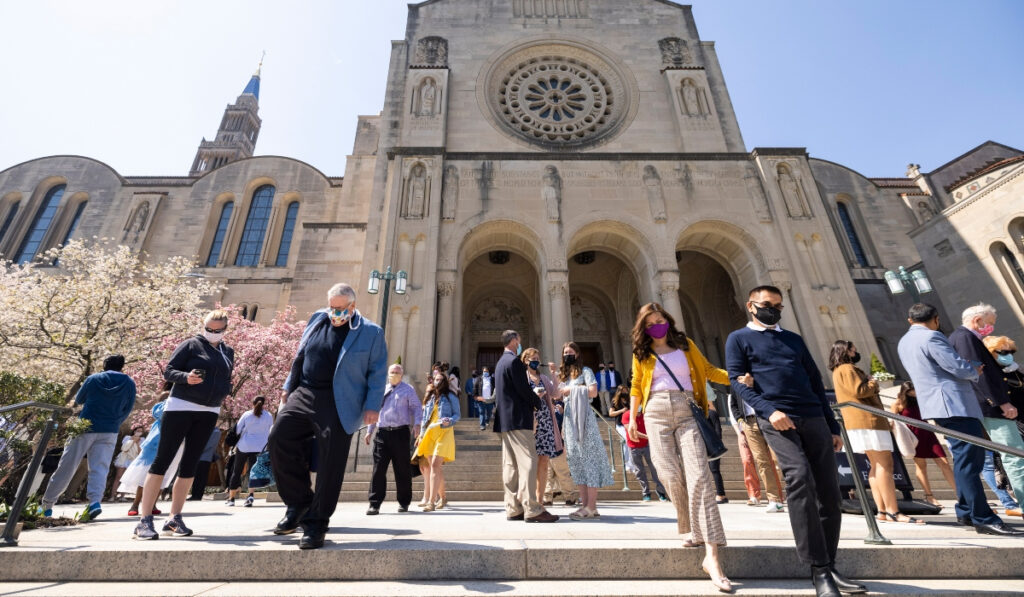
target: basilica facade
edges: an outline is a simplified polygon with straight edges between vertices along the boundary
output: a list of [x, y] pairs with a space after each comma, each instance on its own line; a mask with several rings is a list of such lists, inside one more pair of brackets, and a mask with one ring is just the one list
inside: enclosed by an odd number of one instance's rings
[[378, 115], [359, 117], [356, 139], [342, 178], [287, 157], [253, 156], [259, 131], [259, 71], [226, 111], [214, 141], [202, 141], [187, 176], [127, 177], [102, 162], [79, 156], [50, 156], [0, 171], [0, 254], [21, 262], [72, 237], [111, 237], [151, 256], [193, 255], [201, 273], [224, 283], [221, 302], [244, 305], [250, 317], [263, 320], [290, 303], [304, 315], [324, 305], [331, 283], [347, 280], [360, 290], [359, 309], [379, 321], [384, 297], [364, 294], [372, 270], [402, 270], [408, 274], [408, 291], [389, 298], [386, 333], [391, 360], [400, 357], [417, 383], [433, 360], [448, 360], [466, 370], [498, 359], [500, 331], [514, 327], [549, 360], [557, 360], [563, 342], [576, 340], [587, 364], [614, 361], [628, 368], [631, 330], [640, 304], [662, 302], [715, 364], [722, 364], [727, 333], [745, 324], [746, 290], [773, 283], [786, 293], [782, 326], [803, 334], [822, 366], [832, 341], [848, 338], [899, 374], [896, 348], [912, 293], [892, 294], [884, 274], [901, 266], [926, 272], [935, 289], [923, 298], [943, 307], [949, 328], [968, 305], [985, 300], [1000, 309], [999, 331], [1024, 339], [1024, 202], [1021, 198], [1024, 152], [988, 142], [928, 174], [911, 165], [905, 178], [870, 178], [841, 165], [811, 157], [803, 147], [745, 147], [713, 42], [700, 40], [690, 7], [660, 0], [433, 0], [410, 6], [406, 37], [393, 42], [383, 109]]

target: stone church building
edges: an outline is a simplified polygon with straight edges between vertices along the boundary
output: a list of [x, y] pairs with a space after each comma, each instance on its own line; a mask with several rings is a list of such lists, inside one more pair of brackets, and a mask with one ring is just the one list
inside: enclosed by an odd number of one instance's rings
[[1000, 309], [998, 330], [1024, 341], [1024, 183], [1024, 152], [988, 141], [929, 174], [912, 165], [906, 178], [871, 178], [795, 147], [746, 148], [713, 43], [700, 38], [689, 7], [662, 0], [433, 0], [410, 6], [406, 37], [393, 43], [382, 112], [361, 118], [343, 177], [328, 175], [297, 159], [254, 155], [259, 129], [259, 71], [224, 113], [215, 139], [202, 141], [187, 176], [124, 176], [108, 165], [81, 155], [34, 158], [0, 172], [0, 254], [20, 263], [71, 237], [111, 237], [153, 256], [194, 255], [200, 272], [225, 284], [221, 302], [245, 305], [249, 317], [265, 320], [290, 303], [303, 315], [324, 305], [327, 287], [344, 280], [360, 289], [359, 307], [379, 322], [383, 296], [364, 294], [372, 269], [408, 272], [408, 293], [391, 297], [386, 325], [390, 358], [401, 357], [416, 382], [435, 358], [461, 365], [464, 371], [498, 359], [500, 331], [514, 327], [549, 360], [557, 360], [563, 341], [579, 342], [586, 363], [613, 360], [628, 369], [631, 331], [639, 305], [656, 300], [674, 314], [713, 362], [722, 364], [725, 337], [747, 321], [743, 306], [748, 288], [770, 282], [786, 294], [782, 325], [803, 334], [822, 365], [834, 339], [852, 339], [864, 353], [876, 353], [898, 374], [895, 345], [904, 331], [909, 294], [891, 295], [883, 276], [888, 269], [925, 270], [936, 290], [923, 298], [943, 307], [949, 329], [965, 306], [984, 300]]

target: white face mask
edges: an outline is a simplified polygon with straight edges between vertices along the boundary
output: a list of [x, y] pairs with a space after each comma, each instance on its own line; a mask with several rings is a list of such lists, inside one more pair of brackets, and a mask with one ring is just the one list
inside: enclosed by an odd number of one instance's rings
[[223, 332], [217, 333], [209, 332], [204, 330], [203, 335], [209, 342], [213, 343], [220, 342], [223, 338], [225, 334]]

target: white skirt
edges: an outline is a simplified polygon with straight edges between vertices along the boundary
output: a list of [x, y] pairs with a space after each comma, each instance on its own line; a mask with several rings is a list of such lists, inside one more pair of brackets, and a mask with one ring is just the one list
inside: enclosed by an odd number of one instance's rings
[[892, 452], [893, 448], [892, 438], [889, 431], [869, 429], [848, 429], [847, 432], [850, 442], [852, 450], [857, 453], [863, 453], [867, 450]]
[[[134, 494], [138, 488], [143, 486], [147, 477], [152, 462], [147, 462], [140, 456], [135, 458], [127, 468], [121, 478], [117, 492]], [[161, 483], [161, 488], [165, 488], [169, 486], [177, 471], [183, 452], [183, 443], [179, 448]]]

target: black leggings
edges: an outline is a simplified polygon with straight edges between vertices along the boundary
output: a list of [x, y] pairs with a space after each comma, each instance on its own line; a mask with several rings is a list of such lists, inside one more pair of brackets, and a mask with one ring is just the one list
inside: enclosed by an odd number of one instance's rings
[[241, 485], [241, 475], [246, 464], [248, 464], [250, 471], [260, 452], [247, 453], [237, 452], [232, 461], [231, 471], [229, 479], [228, 490], [238, 490]]
[[173, 411], [164, 413], [160, 423], [160, 437], [156, 457], [148, 470], [150, 474], [165, 475], [179, 448], [184, 441], [184, 449], [178, 470], [178, 478], [187, 479], [193, 478], [200, 458], [218, 419], [218, 413], [195, 411]]

